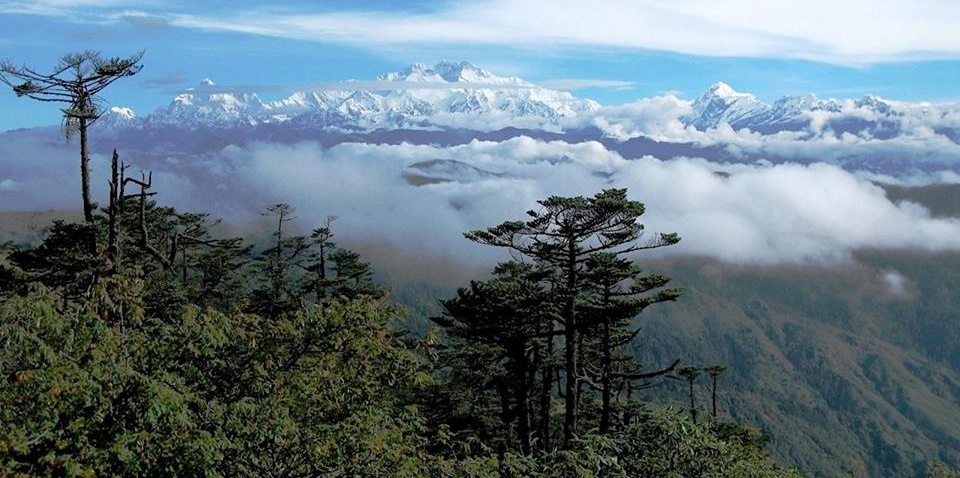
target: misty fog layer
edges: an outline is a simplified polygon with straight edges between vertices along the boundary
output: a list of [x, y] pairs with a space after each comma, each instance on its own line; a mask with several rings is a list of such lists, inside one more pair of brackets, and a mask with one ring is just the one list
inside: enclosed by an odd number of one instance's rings
[[[870, 179], [878, 175], [857, 174], [826, 163], [802, 164], [718, 164], [692, 157], [663, 161], [650, 157], [627, 160], [596, 142], [570, 143], [518, 137], [500, 142], [476, 142], [450, 147], [348, 143], [326, 148], [309, 141], [287, 144], [260, 142], [227, 146], [212, 153], [162, 156], [120, 152], [132, 168], [127, 171], [152, 170], [159, 202], [182, 209], [210, 213], [241, 225], [255, 222], [267, 204], [286, 201], [298, 207], [298, 226], [307, 231], [332, 214], [338, 216], [337, 231], [343, 237], [375, 241], [409, 250], [485, 261], [501, 254], [462, 239], [462, 232], [525, 217], [523, 212], [537, 207], [536, 201], [552, 195], [591, 195], [603, 188], [627, 187], [631, 198], [645, 202], [648, 212], [642, 217], [649, 232], [678, 232], [683, 243], [660, 254], [701, 255], [739, 263], [818, 263], [845, 259], [857, 248], [960, 250], [960, 219], [932, 217], [927, 209], [913, 202], [893, 202]], [[5, 133], [0, 149], [0, 211], [75, 208], [79, 202], [76, 144], [67, 144], [52, 131]], [[93, 160], [95, 188], [106, 189], [107, 159], [101, 154]], [[929, 181], [952, 180], [950, 172], [925, 176]]]

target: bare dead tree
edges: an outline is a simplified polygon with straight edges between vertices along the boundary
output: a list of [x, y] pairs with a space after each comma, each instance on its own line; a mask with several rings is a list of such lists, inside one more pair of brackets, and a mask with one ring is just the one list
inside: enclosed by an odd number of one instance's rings
[[119, 266], [120, 260], [119, 230], [119, 216], [121, 211], [120, 206], [123, 198], [121, 190], [122, 186], [121, 181], [121, 168], [119, 164], [119, 156], [117, 150], [114, 148], [111, 163], [111, 179], [109, 185], [108, 228], [108, 239], [107, 256], [110, 270], [115, 272]]
[[[147, 197], [156, 195], [157, 193], [148, 191], [152, 186], [152, 171], [148, 174], [141, 173], [141, 178], [137, 179], [128, 177], [123, 177], [121, 181], [121, 200], [125, 200], [131, 198], [136, 198], [139, 200], [138, 205], [139, 247], [143, 250], [148, 253], [153, 257], [169, 272], [174, 273], [173, 261], [170, 257], [166, 256], [150, 243], [149, 230], [146, 218], [146, 211]], [[127, 184], [132, 184], [139, 187], [138, 193], [128, 195], [124, 193]], [[174, 246], [173, 251], [176, 252], [176, 241], [174, 241]]]

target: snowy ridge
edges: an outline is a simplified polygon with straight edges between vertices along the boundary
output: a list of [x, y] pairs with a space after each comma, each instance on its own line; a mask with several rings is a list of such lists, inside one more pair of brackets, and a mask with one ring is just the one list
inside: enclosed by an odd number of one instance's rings
[[787, 95], [770, 104], [758, 100], [753, 95], [737, 92], [726, 83], [716, 83], [692, 103], [692, 114], [681, 118], [684, 124], [703, 131], [726, 124], [735, 130], [746, 129], [763, 134], [771, 134], [783, 131], [804, 131], [819, 132], [826, 128], [838, 133], [869, 134], [880, 137], [893, 136], [902, 129], [915, 126], [914, 121], [935, 121], [928, 126], [935, 128], [957, 129], [960, 122], [948, 120], [960, 111], [958, 105], [933, 106], [928, 104], [916, 104], [891, 102], [870, 94], [858, 100], [821, 99], [813, 95], [795, 96]]
[[159, 109], [144, 120], [143, 125], [164, 125], [188, 128], [225, 127], [289, 122], [299, 127], [369, 129], [469, 123], [482, 115], [496, 114], [502, 117], [531, 119], [543, 124], [555, 124], [559, 119], [593, 114], [600, 106], [592, 100], [581, 100], [568, 93], [545, 89], [513, 77], [500, 77], [466, 62], [441, 62], [434, 65], [414, 64], [404, 70], [379, 76], [375, 82], [378, 86], [375, 91], [364, 89], [350, 90], [300, 91], [280, 100], [264, 102], [254, 93], [231, 93], [217, 90], [211, 80], [206, 79], [196, 88], [178, 95], [167, 107]]
[[[634, 120], [629, 113], [607, 117], [611, 110], [591, 100], [577, 98], [569, 93], [543, 88], [516, 77], [501, 77], [467, 62], [442, 62], [432, 65], [416, 63], [400, 71], [379, 75], [374, 81], [342, 82], [334, 89], [296, 92], [285, 98], [266, 102], [253, 92], [239, 92], [217, 87], [210, 78], [174, 97], [170, 104], [141, 119], [125, 108], [111, 108], [98, 122], [103, 131], [168, 127], [189, 129], [252, 127], [269, 124], [288, 125], [296, 128], [347, 131], [453, 128], [491, 132], [508, 127], [554, 131], [599, 124], [616, 137], [619, 123], [629, 125]], [[837, 135], [849, 134], [883, 139], [927, 129], [960, 143], [960, 105], [937, 105], [895, 102], [869, 95], [857, 100], [821, 99], [813, 95], [786, 96], [767, 104], [751, 94], [738, 92], [728, 84], [720, 82], [713, 85], [693, 101], [671, 100], [684, 106], [685, 116], [663, 117], [658, 124], [678, 120], [682, 126], [669, 141], [684, 142], [683, 127], [705, 131], [726, 126], [734, 130], [746, 129], [764, 135], [790, 131], [815, 136], [826, 132]], [[655, 123], [640, 128], [636, 134], [660, 137]]]
[[115, 131], [124, 129], [135, 125], [138, 120], [133, 110], [129, 108], [114, 106], [104, 111], [98, 119], [94, 122], [95, 128], [107, 131]]
[[693, 113], [688, 119], [687, 123], [699, 129], [704, 130], [722, 123], [726, 123], [732, 126], [754, 116], [759, 115], [767, 111], [769, 107], [756, 99], [753, 95], [736, 92], [733, 88], [721, 81], [712, 86], [693, 102]]

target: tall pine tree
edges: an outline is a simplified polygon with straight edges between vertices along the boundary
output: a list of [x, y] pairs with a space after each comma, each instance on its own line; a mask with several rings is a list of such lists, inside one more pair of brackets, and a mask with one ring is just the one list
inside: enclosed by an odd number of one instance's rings
[[539, 202], [541, 209], [528, 211], [529, 220], [523, 221], [509, 221], [487, 229], [468, 232], [465, 237], [479, 243], [510, 249], [530, 257], [555, 269], [558, 275], [557, 290], [560, 306], [559, 320], [564, 334], [564, 398], [565, 404], [563, 430], [565, 444], [569, 446], [577, 434], [578, 409], [581, 369], [577, 344], [580, 340], [582, 312], [577, 309], [578, 298], [583, 291], [586, 262], [596, 253], [609, 252], [618, 255], [677, 244], [680, 239], [675, 233], [658, 234], [644, 243], [638, 242], [645, 228], [638, 221], [645, 209], [640, 202], [627, 199], [626, 189], [606, 189], [592, 197], [567, 197], [553, 196]]

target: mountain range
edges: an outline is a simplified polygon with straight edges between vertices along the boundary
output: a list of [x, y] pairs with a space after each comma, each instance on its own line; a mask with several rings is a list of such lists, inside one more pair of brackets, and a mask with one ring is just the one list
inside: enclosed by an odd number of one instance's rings
[[[441, 62], [431, 66], [417, 63], [402, 71], [382, 75], [372, 82], [359, 82], [358, 88], [297, 92], [281, 100], [263, 101], [255, 92], [235, 92], [219, 88], [207, 78], [197, 87], [176, 96], [169, 105], [141, 119], [125, 115], [129, 110], [111, 110], [106, 121], [112, 129], [176, 125], [185, 128], [252, 126], [260, 124], [283, 123], [304, 127], [358, 129], [397, 128], [449, 123], [458, 115], [488, 115], [494, 113], [516, 118], [538, 118], [548, 122], [596, 112], [601, 105], [593, 101], [577, 99], [570, 94], [539, 87], [515, 77], [500, 77], [466, 62]], [[348, 81], [341, 86], [350, 87]]]
[[[629, 113], [616, 115], [593, 100], [578, 98], [569, 93], [544, 88], [516, 77], [502, 77], [467, 62], [442, 62], [432, 65], [416, 63], [401, 71], [384, 74], [371, 81], [349, 81], [320, 89], [299, 91], [279, 100], [265, 101], [255, 92], [219, 87], [210, 78], [175, 96], [169, 104], [141, 118], [128, 108], [113, 107], [100, 120], [101, 130], [111, 132], [172, 127], [183, 129], [242, 128], [270, 125], [332, 131], [360, 131], [450, 128], [487, 131], [510, 127], [555, 131], [566, 131], [595, 125], [601, 117], [605, 123], [617, 124], [634, 120]], [[822, 99], [812, 95], [783, 97], [769, 104], [748, 93], [741, 93], [719, 81], [691, 102], [673, 98], [683, 112], [673, 117], [666, 111], [660, 122], [679, 121], [687, 130], [704, 132], [724, 127], [768, 135], [784, 132], [799, 132], [811, 137], [827, 134], [885, 140], [904, 135], [939, 134], [956, 143], [960, 142], [960, 104], [939, 105], [891, 101], [870, 95], [854, 100]], [[666, 140], [681, 143], [689, 139], [682, 134]], [[654, 136], [642, 129], [632, 136]]]

